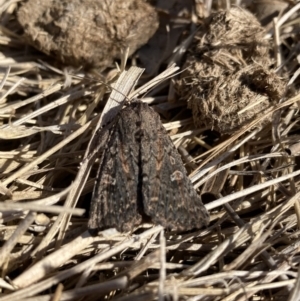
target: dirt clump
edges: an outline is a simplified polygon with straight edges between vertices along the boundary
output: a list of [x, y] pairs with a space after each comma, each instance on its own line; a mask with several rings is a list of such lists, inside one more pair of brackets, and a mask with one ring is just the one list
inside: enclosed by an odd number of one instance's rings
[[131, 54], [148, 41], [158, 28], [158, 17], [155, 9], [144, 1], [140, 0], [111, 0], [105, 1], [83, 0], [74, 0], [70, 1], [64, 0], [30, 0], [21, 6], [18, 12], [18, 20], [24, 29], [24, 36], [28, 42], [41, 51], [57, 58], [64, 63], [75, 66], [94, 67], [105, 67], [111, 64], [114, 59], [120, 58], [121, 50], [129, 46]]
[[208, 126], [222, 133], [232, 133], [257, 117], [261, 116], [271, 103], [278, 101], [281, 97], [284, 90], [285, 82], [272, 71], [272, 60], [270, 54], [270, 41], [264, 40], [265, 32], [255, 17], [250, 13], [240, 8], [233, 7], [228, 11], [223, 11], [212, 14], [195, 36], [193, 44], [188, 54], [183, 68], [186, 68], [177, 84], [177, 89], [182, 98], [188, 100], [188, 106], [192, 109], [195, 126]]

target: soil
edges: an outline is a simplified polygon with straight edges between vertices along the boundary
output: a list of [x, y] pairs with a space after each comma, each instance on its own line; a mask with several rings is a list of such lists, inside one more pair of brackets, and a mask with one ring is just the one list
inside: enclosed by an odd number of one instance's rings
[[231, 134], [254, 119], [262, 115], [271, 104], [278, 101], [284, 92], [285, 81], [273, 72], [271, 54], [271, 42], [264, 39], [265, 31], [254, 15], [242, 9], [233, 7], [228, 11], [220, 11], [207, 18], [204, 25], [195, 36], [193, 45], [187, 55], [184, 67], [186, 69], [177, 83], [177, 89], [183, 99], [188, 100], [188, 105], [192, 110], [195, 125], [199, 127], [205, 125], [224, 134]]
[[18, 12], [18, 20], [24, 29], [24, 36], [28, 42], [41, 51], [47, 54], [55, 57], [65, 64], [69, 64], [74, 66], [95, 67], [105, 67], [110, 65], [116, 59], [120, 58], [122, 50], [129, 46], [129, 55], [134, 52], [141, 46], [145, 44], [158, 28], [158, 18], [155, 9], [144, 1], [140, 0], [124, 0], [105, 1], [83, 0], [64, 1], [56, 0], [30, 0], [21, 7]]

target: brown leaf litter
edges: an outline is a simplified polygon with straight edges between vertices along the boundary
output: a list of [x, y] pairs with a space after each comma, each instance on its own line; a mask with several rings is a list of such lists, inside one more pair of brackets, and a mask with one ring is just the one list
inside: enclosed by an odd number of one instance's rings
[[[300, 243], [300, 180], [300, 140], [299, 103], [300, 99], [299, 36], [298, 23], [300, 3], [289, 0], [285, 11], [278, 12], [267, 27], [261, 27], [251, 15], [239, 8], [228, 9], [231, 1], [208, 1], [162, 0], [146, 2], [158, 5], [159, 16], [163, 15], [165, 32], [150, 45], [161, 48], [153, 52], [155, 60], [147, 60], [151, 67], [147, 77], [140, 66], [142, 60], [138, 52], [128, 58], [122, 55], [120, 67], [115, 67], [111, 56], [97, 58], [101, 70], [73, 69], [46, 55], [27, 44], [17, 18], [19, 8], [34, 0], [0, 1], [0, 216], [0, 301], [22, 300], [31, 301], [95, 300], [130, 301], [146, 300], [265, 301], [298, 301], [300, 281], [299, 257]], [[93, 151], [96, 130], [115, 117], [123, 102], [138, 96], [160, 114], [163, 124], [186, 164], [192, 182], [210, 215], [210, 225], [206, 228], [179, 233], [164, 231], [161, 226], [143, 224], [131, 233], [119, 233], [110, 228], [93, 236], [87, 231], [88, 209], [100, 158]], [[48, 1], [66, 9], [61, 11], [62, 23], [53, 21], [60, 13], [49, 9], [40, 19], [44, 28], [48, 19], [52, 29], [67, 23], [67, 16], [77, 16], [73, 24], [78, 33], [84, 33], [85, 25], [80, 16], [89, 10], [68, 10], [73, 4], [90, 3], [92, 8], [98, 5], [110, 5], [109, 10], [120, 2], [111, 0], [88, 2], [68, 1]], [[173, 85], [181, 75], [177, 66], [182, 58], [186, 58], [197, 68], [198, 75], [183, 76], [180, 80], [181, 97], [175, 93]], [[93, 54], [95, 58], [105, 45], [97, 44], [99, 49], [86, 49], [79, 64], [84, 64], [85, 56]], [[45, 34], [47, 43], [59, 36], [49, 34], [35, 25], [38, 33], [31, 38]], [[189, 105], [196, 107], [196, 128], [184, 93], [189, 96]], [[115, 41], [112, 50], [128, 45], [126, 36], [121, 42]], [[245, 8], [253, 7], [254, 1], [237, 1]], [[44, 1], [36, 0], [36, 6], [32, 5], [32, 15], [40, 2], [43, 10], [46, 5]], [[145, 28], [133, 20], [134, 30], [129, 32]], [[110, 10], [111, 14], [123, 15], [127, 9], [121, 12]], [[211, 17], [204, 20], [192, 12]], [[219, 125], [220, 115], [228, 124]], [[187, 3], [193, 4], [193, 9], [189, 10]], [[167, 5], [179, 9], [170, 11]], [[177, 72], [177, 79], [169, 80]], [[289, 83], [284, 87], [285, 78]], [[199, 28], [194, 38], [195, 29]]]

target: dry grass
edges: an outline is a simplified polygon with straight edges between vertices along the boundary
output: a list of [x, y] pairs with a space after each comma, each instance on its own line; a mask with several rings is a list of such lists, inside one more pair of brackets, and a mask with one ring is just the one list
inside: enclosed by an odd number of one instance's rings
[[[0, 34], [0, 194], [1, 246], [0, 253], [1, 272], [0, 285], [0, 300], [165, 300], [266, 300], [298, 300], [300, 280], [299, 257], [300, 198], [299, 185], [300, 174], [298, 157], [300, 152], [298, 54], [297, 13], [300, 7], [298, 2], [267, 27], [267, 38], [274, 37], [276, 53], [273, 57], [277, 74], [289, 78], [284, 97], [265, 110], [264, 114], [231, 135], [220, 135], [206, 127], [196, 129], [185, 102], [176, 99], [171, 77], [178, 69], [171, 64], [179, 62], [192, 38], [182, 42], [166, 68], [166, 61], [159, 59], [159, 67], [167, 70], [153, 81], [143, 76], [141, 68], [131, 67], [124, 71], [125, 59], [121, 62], [121, 71], [112, 69], [99, 75], [55, 65], [54, 60], [27, 46], [21, 37], [14, 13], [19, 1], [4, 1], [0, 2], [1, 23]], [[184, 159], [194, 185], [202, 195], [211, 216], [209, 228], [183, 234], [167, 233], [159, 226], [143, 225], [133, 233], [121, 234], [108, 230], [93, 238], [87, 231], [87, 215], [83, 215], [89, 201], [97, 167], [91, 146], [95, 131], [114, 116], [126, 99], [143, 95], [148, 92], [144, 100], [153, 106], [161, 115], [165, 126]], [[202, 13], [210, 15], [209, 8]], [[140, 77], [138, 88], [134, 87]]]

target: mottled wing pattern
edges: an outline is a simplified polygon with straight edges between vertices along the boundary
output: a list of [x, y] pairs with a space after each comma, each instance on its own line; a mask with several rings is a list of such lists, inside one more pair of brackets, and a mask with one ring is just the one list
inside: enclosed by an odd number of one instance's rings
[[139, 112], [142, 123], [141, 150], [142, 186], [144, 213], [151, 217], [153, 223], [160, 224], [168, 229], [178, 231], [185, 231], [202, 227], [208, 224], [209, 220], [209, 216], [186, 173], [182, 160], [161, 122], [158, 114], [146, 104], [140, 103], [136, 103], [136, 108]]
[[129, 106], [121, 111], [114, 125], [110, 130], [105, 148], [101, 152], [100, 164], [93, 193], [88, 227], [91, 231], [96, 230], [101, 230], [107, 228], [116, 228], [117, 230], [126, 232], [132, 230], [134, 226], [138, 225], [142, 222], [142, 218], [140, 214], [141, 210], [138, 206], [142, 204], [139, 174], [140, 148], [140, 128], [137, 124], [140, 120], [136, 111]]
[[133, 102], [120, 112], [113, 127], [109, 129], [107, 144], [101, 153], [100, 164], [93, 194], [88, 227], [92, 230], [101, 230], [106, 228], [113, 227], [120, 231], [130, 231], [144, 220], [150, 220], [155, 224], [159, 224], [168, 229], [176, 231], [185, 231], [198, 228], [208, 224], [209, 216], [186, 173], [181, 158], [163, 126], [157, 113], [152, 110], [148, 105], [140, 102]]

